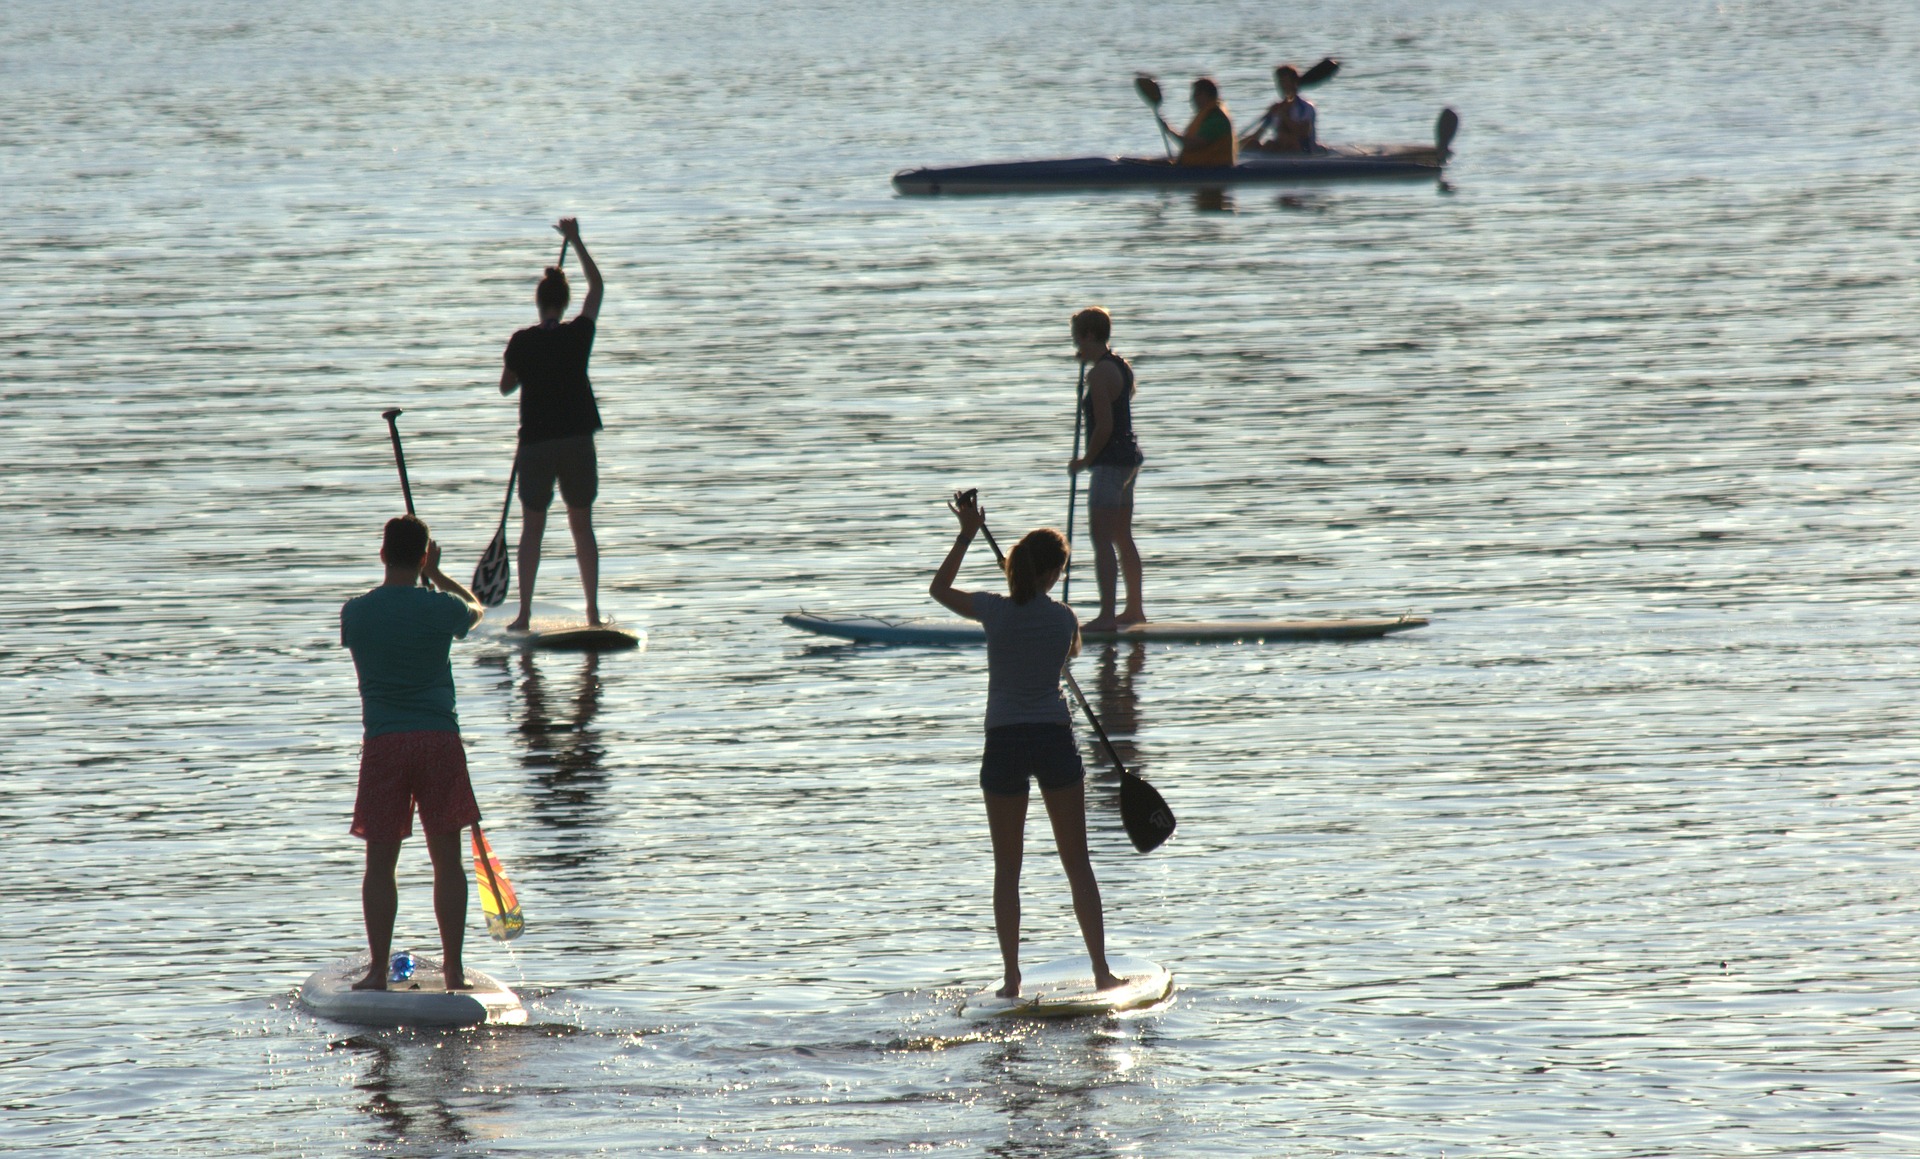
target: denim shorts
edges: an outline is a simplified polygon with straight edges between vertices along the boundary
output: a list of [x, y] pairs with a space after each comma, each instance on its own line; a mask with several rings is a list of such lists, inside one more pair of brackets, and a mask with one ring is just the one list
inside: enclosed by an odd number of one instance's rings
[[1118, 508], [1130, 510], [1133, 506], [1134, 488], [1141, 464], [1124, 466], [1096, 464], [1092, 466], [1088, 492], [1088, 505], [1090, 509], [1097, 508], [1107, 509]]
[[1067, 788], [1083, 781], [1086, 773], [1071, 725], [1054, 723], [1026, 723], [999, 726], [987, 730], [980, 774], [980, 785], [985, 792], [1000, 796], [1025, 797], [1029, 795], [1029, 778], [1037, 779], [1043, 791]]

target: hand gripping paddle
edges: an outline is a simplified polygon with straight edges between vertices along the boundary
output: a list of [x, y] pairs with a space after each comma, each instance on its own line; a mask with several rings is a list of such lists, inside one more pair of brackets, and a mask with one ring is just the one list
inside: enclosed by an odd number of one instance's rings
[[[1149, 783], [1127, 768], [1071, 672], [1063, 669], [1062, 674], [1077, 700], [1085, 718], [1093, 727], [1112, 764], [1121, 777], [1120, 809], [1123, 826], [1136, 849], [1142, 853], [1150, 852], [1165, 842], [1174, 832], [1177, 822], [1170, 808], [1159, 793]], [[1004, 571], [1005, 558], [983, 519], [982, 530]], [[977, 497], [977, 491], [968, 491], [967, 495]]]

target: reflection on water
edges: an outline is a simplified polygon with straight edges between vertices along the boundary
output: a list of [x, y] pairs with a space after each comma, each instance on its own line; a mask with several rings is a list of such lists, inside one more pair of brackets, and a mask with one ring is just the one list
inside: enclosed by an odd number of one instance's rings
[[606, 745], [593, 724], [601, 706], [600, 654], [593, 652], [542, 656], [525, 649], [516, 656], [521, 764], [529, 772], [533, 795], [529, 810], [537, 821], [558, 831], [599, 825], [604, 809]]
[[[1135, 680], [1145, 668], [1147, 648], [1144, 642], [1112, 642], [1103, 643], [1094, 659], [1093, 679], [1081, 681], [1082, 691], [1086, 693], [1119, 758], [1129, 770], [1147, 777], [1138, 736], [1143, 726]], [[1106, 748], [1090, 726], [1083, 729], [1083, 739], [1091, 754], [1089, 806], [1111, 812], [1114, 825], [1118, 825], [1120, 779]]]

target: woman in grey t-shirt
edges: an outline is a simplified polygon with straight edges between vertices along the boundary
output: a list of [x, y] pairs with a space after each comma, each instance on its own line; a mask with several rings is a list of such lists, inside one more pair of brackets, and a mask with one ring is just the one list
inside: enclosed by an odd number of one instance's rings
[[960, 492], [950, 505], [962, 528], [930, 586], [931, 596], [954, 612], [982, 623], [987, 634], [989, 679], [985, 747], [980, 774], [995, 860], [993, 897], [996, 928], [1005, 970], [1001, 997], [1019, 995], [1019, 886], [1030, 779], [1038, 779], [1098, 988], [1120, 985], [1107, 966], [1101, 898], [1087, 850], [1083, 769], [1059, 673], [1079, 648], [1079, 627], [1072, 610], [1048, 597], [1067, 560], [1068, 545], [1059, 532], [1049, 527], [1029, 532], [1009, 553], [1006, 565], [1010, 596], [957, 590], [952, 586], [970, 544], [985, 521], [970, 492]]

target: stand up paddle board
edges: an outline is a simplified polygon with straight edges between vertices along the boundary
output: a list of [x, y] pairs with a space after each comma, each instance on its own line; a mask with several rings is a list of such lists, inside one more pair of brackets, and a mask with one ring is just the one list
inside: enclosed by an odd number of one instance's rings
[[[1155, 621], [1107, 631], [1082, 631], [1083, 641], [1236, 642], [1303, 640], [1348, 640], [1378, 637], [1428, 625], [1428, 618], [1410, 615], [1397, 617], [1309, 620]], [[782, 616], [784, 624], [821, 635], [851, 640], [897, 644], [984, 644], [985, 636], [983, 625], [970, 620], [896, 619], [866, 616], [829, 616], [800, 612]]]
[[583, 613], [564, 606], [535, 602], [527, 631], [511, 631], [504, 626], [515, 617], [511, 606], [493, 610], [473, 631], [475, 638], [487, 638], [520, 647], [549, 650], [604, 651], [636, 649], [645, 646], [646, 632], [610, 621], [589, 626]]
[[1004, 1018], [1066, 1018], [1114, 1014], [1154, 1006], [1169, 998], [1174, 988], [1174, 978], [1165, 967], [1146, 959], [1121, 955], [1108, 955], [1109, 970], [1126, 980], [1120, 987], [1105, 991], [1095, 990], [1090, 960], [1083, 955], [1054, 961], [1023, 972], [1021, 995], [1013, 998], [1000, 998], [995, 987], [970, 996], [959, 1011], [962, 1017], [977, 1020]]
[[351, 985], [365, 975], [370, 960], [364, 952], [353, 958], [343, 959], [315, 971], [301, 986], [299, 1000], [316, 1014], [341, 1022], [385, 1027], [416, 1026], [460, 1027], [485, 1023], [522, 1025], [529, 1017], [515, 994], [498, 980], [469, 966], [465, 971], [470, 990], [445, 991], [440, 958], [416, 953], [414, 975], [405, 982], [390, 982], [387, 990], [354, 991]]

